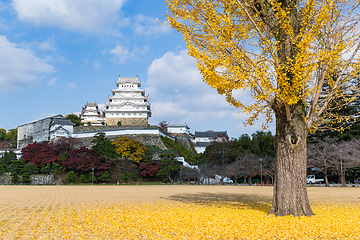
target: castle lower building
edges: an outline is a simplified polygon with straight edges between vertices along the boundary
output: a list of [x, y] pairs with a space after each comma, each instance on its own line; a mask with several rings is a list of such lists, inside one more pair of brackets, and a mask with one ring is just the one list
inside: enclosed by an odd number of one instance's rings
[[45, 142], [49, 142], [57, 138], [64, 137], [71, 137], [73, 133], [73, 128], [74, 124], [68, 119], [61, 115], [56, 115], [49, 117], [22, 125], [17, 127], [17, 149], [21, 149], [34, 142], [42, 143]]
[[82, 111], [80, 115], [81, 119], [81, 122], [85, 124], [91, 124], [89, 125], [95, 126], [104, 125], [105, 121], [105, 117], [104, 114], [101, 114], [98, 105], [95, 103], [87, 103], [82, 109]]
[[103, 112], [105, 115], [105, 123], [108, 125], [136, 126], [148, 126], [148, 118], [151, 117], [151, 112], [149, 100], [149, 96], [145, 96], [145, 90], [138, 88], [141, 87], [141, 83], [138, 79], [138, 77], [119, 77], [118, 81], [116, 81], [117, 89], [112, 89], [112, 95], [108, 95], [108, 102], [105, 106]]

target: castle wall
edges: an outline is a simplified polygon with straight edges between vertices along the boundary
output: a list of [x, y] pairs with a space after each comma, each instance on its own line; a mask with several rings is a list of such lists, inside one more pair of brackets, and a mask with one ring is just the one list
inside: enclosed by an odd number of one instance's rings
[[108, 125], [112, 126], [117, 125], [117, 124], [119, 120], [121, 122], [121, 126], [141, 126], [143, 127], [148, 126], [148, 122], [147, 118], [112, 118], [106, 117], [105, 122]]
[[[165, 150], [167, 149], [165, 145], [163, 143], [161, 139], [160, 135], [148, 134], [124, 134], [122, 135], [118, 135], [106, 136], [109, 140], [113, 141], [119, 138], [120, 137], [127, 137], [129, 138], [137, 141], [144, 144], [145, 145], [151, 146], [153, 145], [158, 147], [161, 149]], [[92, 143], [93, 137], [84, 137], [86, 138], [81, 138], [82, 144], [84, 144], [86, 147], [91, 148], [93, 144]]]

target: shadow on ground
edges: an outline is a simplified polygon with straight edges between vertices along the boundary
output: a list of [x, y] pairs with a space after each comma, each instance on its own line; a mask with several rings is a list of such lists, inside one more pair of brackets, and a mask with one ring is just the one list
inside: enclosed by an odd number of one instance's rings
[[262, 211], [266, 213], [269, 213], [271, 206], [271, 201], [272, 201], [271, 197], [267, 197], [255, 195], [243, 194], [211, 193], [200, 193], [196, 194], [183, 194], [173, 195], [166, 198], [166, 200], [178, 201], [186, 203], [198, 204], [209, 205], [220, 205], [220, 206], [224, 205], [232, 207], [244, 209], [244, 208]]

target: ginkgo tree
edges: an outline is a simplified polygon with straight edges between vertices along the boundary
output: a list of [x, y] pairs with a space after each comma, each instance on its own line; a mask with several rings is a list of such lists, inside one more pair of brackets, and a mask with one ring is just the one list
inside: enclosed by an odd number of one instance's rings
[[[276, 173], [272, 207], [270, 213], [278, 216], [289, 215], [297, 216], [304, 215], [309, 216], [313, 215], [308, 199], [306, 185], [306, 138], [309, 131], [324, 130], [336, 126], [336, 130], [343, 131], [342, 123], [356, 121], [356, 116], [341, 116], [337, 110], [352, 104], [359, 92], [359, 86], [353, 79], [358, 78], [359, 68], [359, 0], [167, 0], [167, 20], [171, 26], [181, 33], [186, 43], [189, 55], [197, 59], [197, 66], [205, 82], [217, 90], [219, 94], [224, 95], [229, 103], [249, 115], [246, 124], [253, 124], [262, 114], [267, 118], [264, 127], [275, 118], [276, 124], [275, 146], [276, 156]], [[253, 99], [252, 103], [248, 104], [235, 97], [237, 91], [248, 91]]]
[[146, 147], [145, 145], [135, 140], [131, 139], [127, 137], [120, 137], [111, 143], [115, 146], [115, 150], [117, 154], [124, 158], [138, 163], [142, 160], [145, 153]]

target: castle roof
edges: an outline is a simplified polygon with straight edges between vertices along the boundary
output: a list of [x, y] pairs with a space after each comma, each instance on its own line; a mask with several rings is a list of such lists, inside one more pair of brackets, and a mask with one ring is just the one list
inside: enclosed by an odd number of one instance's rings
[[54, 118], [52, 122], [51, 123], [51, 124], [62, 125], [75, 125], [70, 119], [66, 119]]
[[116, 81], [116, 85], [119, 87], [120, 84], [127, 84], [125, 83], [137, 84], [140, 88], [141, 86], [141, 81], [138, 80], [138, 77], [120, 77], [120, 74], [119, 77], [118, 81]]
[[196, 132], [195, 130], [195, 137], [218, 137], [218, 136], [223, 134], [227, 135], [227, 131], [209, 131], [211, 130], [204, 132]]
[[171, 124], [169, 123], [167, 127], [174, 128], [178, 128], [182, 127], [180, 128], [184, 127], [188, 129], [190, 129], [187, 125], [186, 123], [180, 124]]

